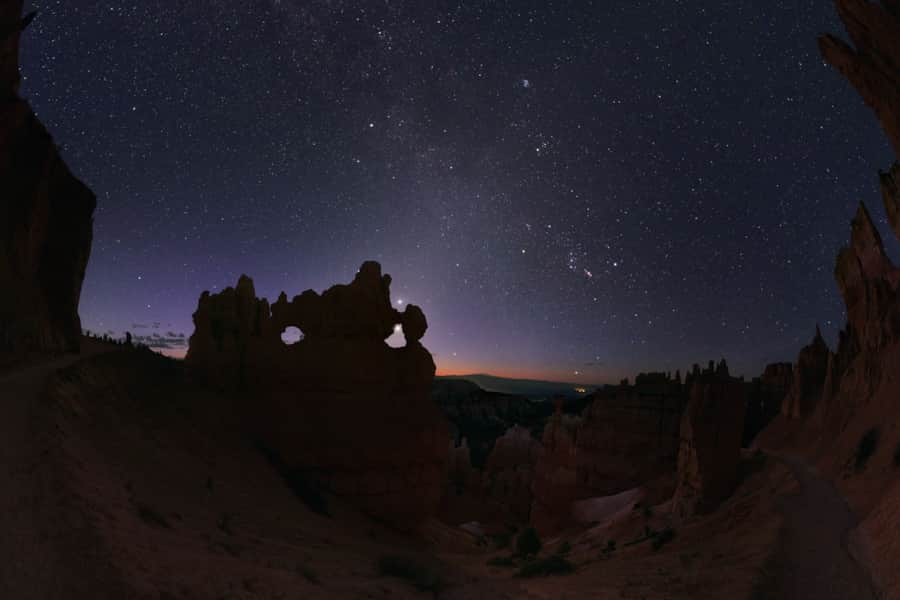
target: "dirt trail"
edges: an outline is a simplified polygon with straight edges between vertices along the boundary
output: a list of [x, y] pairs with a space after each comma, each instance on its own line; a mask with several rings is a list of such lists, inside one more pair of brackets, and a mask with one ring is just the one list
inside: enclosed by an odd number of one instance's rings
[[20, 598], [53, 597], [54, 564], [46, 535], [37, 519], [36, 508], [40, 503], [39, 490], [35, 475], [38, 465], [29, 423], [29, 409], [38, 399], [46, 381], [52, 373], [77, 361], [79, 356], [69, 356], [0, 377], [0, 480], [4, 481], [0, 489], [0, 533], [3, 539], [0, 549], [0, 587]]
[[766, 577], [755, 592], [755, 599], [866, 600], [875, 598], [869, 579], [864, 571], [847, 550], [848, 533], [857, 523], [857, 519], [847, 504], [830, 482], [823, 479], [804, 461], [796, 457], [780, 456], [780, 460], [791, 469], [799, 484], [798, 493], [785, 497], [778, 506], [785, 518], [776, 553], [766, 568]]
[[65, 356], [17, 371], [0, 375], [0, 482], [0, 595], [21, 600], [67, 598], [72, 590], [72, 579], [81, 577], [72, 556], [64, 557], [79, 537], [77, 528], [60, 514], [59, 503], [64, 501], [48, 493], [48, 482], [53, 481], [48, 466], [43, 462], [40, 444], [32, 423], [33, 410], [48, 380], [52, 374], [85, 358], [84, 354]]

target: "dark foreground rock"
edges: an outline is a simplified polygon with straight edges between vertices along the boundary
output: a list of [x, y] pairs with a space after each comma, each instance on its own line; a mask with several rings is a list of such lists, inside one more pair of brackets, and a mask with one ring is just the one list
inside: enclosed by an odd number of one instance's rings
[[[320, 295], [310, 289], [289, 301], [283, 292], [273, 305], [256, 297], [252, 280], [242, 275], [237, 286], [213, 295], [206, 292], [201, 296], [194, 318], [195, 327], [186, 360], [193, 375], [238, 396], [249, 429], [288, 473], [347, 499], [374, 516], [399, 526], [412, 527], [435, 513], [445, 481], [450, 437], [446, 422], [430, 395], [435, 368], [431, 355], [419, 342], [428, 327], [423, 312], [410, 304], [402, 314], [391, 306], [388, 275], [382, 275], [379, 263], [365, 262], [350, 284], [333, 286]], [[408, 344], [403, 348], [391, 348], [383, 341], [393, 333], [396, 324], [402, 327]], [[288, 326], [301, 329], [303, 340], [287, 346], [280, 337]]]
[[21, 17], [22, 0], [0, 2], [0, 291], [0, 365], [35, 354], [78, 351], [81, 333], [78, 305], [92, 240], [92, 217], [95, 206], [95, 195], [68, 170], [50, 136], [26, 102], [19, 97], [18, 44], [28, 20]]

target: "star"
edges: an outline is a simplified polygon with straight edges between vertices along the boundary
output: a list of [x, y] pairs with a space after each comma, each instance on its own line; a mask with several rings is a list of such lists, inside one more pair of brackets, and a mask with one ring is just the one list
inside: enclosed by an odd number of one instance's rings
[[[868, 109], [833, 70], [818, 68], [817, 32], [841, 30], [835, 11], [801, 8], [802, 20], [780, 19], [774, 3], [749, 3], [739, 12], [725, 2], [699, 9], [690, 3], [662, 3], [654, 19], [633, 19], [623, 3], [574, 3], [564, 12], [543, 3], [520, 15], [457, 2], [451, 14], [433, 15], [425, 4], [367, 3], [365, 13], [327, 0], [258, 3], [251, 19], [236, 0], [221, 0], [213, 11], [204, 3], [123, 3], [45, 2], [42, 14], [22, 36], [22, 91], [62, 149], [69, 168], [98, 195], [91, 254], [79, 306], [84, 328], [120, 333], [136, 322], [158, 320], [189, 336], [199, 294], [235, 286], [241, 271], [252, 277], [258, 294], [270, 298], [349, 282], [362, 260], [377, 260], [392, 277], [392, 306], [401, 311], [413, 296], [428, 316], [427, 345], [442, 372], [442, 359], [477, 369], [520, 370], [527, 363], [535, 379], [567, 380], [570, 356], [611, 356], [590, 374], [609, 382], [659, 367], [666, 356], [701, 362], [711, 347], [748, 379], [756, 376], [816, 320], [827, 324], [823, 334], [834, 337], [846, 318], [831, 276], [835, 250], [847, 242], [846, 215], [852, 198], [881, 198], [873, 172], [893, 155]], [[758, 44], [759, 28], [747, 23], [767, 23], [765, 49]], [[851, 148], [852, 160], [835, 160], [834, 148]], [[628, 354], [631, 341], [655, 351]], [[125, 35], [109, 37], [110, 17]]]

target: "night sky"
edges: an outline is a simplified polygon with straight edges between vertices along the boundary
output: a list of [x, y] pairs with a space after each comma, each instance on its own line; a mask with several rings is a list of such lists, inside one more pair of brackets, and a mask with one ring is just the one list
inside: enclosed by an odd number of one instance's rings
[[893, 157], [873, 115], [846, 82], [820, 60], [814, 38], [823, 31], [844, 33], [831, 2], [813, 1], [406, 2], [145, 0], [128, 2], [59, 0], [25, 3], [41, 12], [23, 38], [23, 93], [57, 140], [70, 167], [98, 194], [94, 244], [80, 307], [85, 329], [152, 336], [177, 354], [178, 334], [189, 335], [199, 293], [234, 285], [241, 272], [253, 276], [258, 294], [269, 298], [350, 281], [362, 261], [375, 258], [393, 278], [393, 299], [422, 305], [431, 326], [424, 340], [441, 372], [478, 372], [599, 383], [651, 369], [672, 370], [724, 355], [739, 374], [757, 375], [768, 361], [792, 360], [820, 322], [831, 344], [845, 318], [832, 273], [836, 252], [847, 239], [856, 202], [864, 198], [885, 232], [876, 175]]

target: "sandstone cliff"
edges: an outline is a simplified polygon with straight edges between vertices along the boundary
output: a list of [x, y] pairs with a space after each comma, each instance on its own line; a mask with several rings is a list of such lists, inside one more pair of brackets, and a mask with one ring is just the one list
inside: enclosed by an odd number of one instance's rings
[[746, 408], [745, 387], [742, 381], [731, 377], [726, 373], [707, 373], [692, 382], [689, 401], [681, 420], [678, 462], [678, 480], [673, 502], [673, 513], [681, 518], [713, 511], [732, 493], [738, 481], [741, 441]]
[[591, 405], [583, 413], [583, 422], [577, 437], [577, 477], [584, 497], [609, 495], [642, 485], [664, 474], [674, 472], [677, 462], [679, 428], [683, 405], [681, 381], [657, 373], [656, 377], [645, 376], [636, 378], [635, 386], [617, 386], [597, 392]]
[[19, 81], [18, 58], [19, 37], [31, 17], [21, 18], [22, 0], [13, 0], [0, 3], [0, 183], [0, 290], [0, 365], [37, 353], [78, 351], [81, 333], [78, 305], [92, 240], [92, 218], [96, 198], [91, 191], [69, 172], [49, 134], [35, 116], [28, 104], [18, 96]]
[[[320, 294], [309, 290], [289, 301], [283, 292], [274, 305], [256, 297], [252, 281], [244, 275], [235, 287], [214, 295], [202, 294], [194, 318], [195, 327], [186, 360], [193, 375], [237, 396], [252, 434], [280, 461], [285, 470], [349, 500], [371, 514], [400, 526], [414, 526], [436, 511], [446, 477], [449, 434], [445, 420], [429, 396], [435, 369], [430, 353], [419, 343], [428, 325], [420, 308], [409, 304], [402, 314], [391, 307], [389, 275], [382, 275], [379, 263], [366, 262], [349, 285], [337, 285]], [[408, 345], [393, 349], [384, 342], [398, 323], [402, 328]], [[303, 340], [289, 346], [281, 341], [281, 333], [291, 325], [302, 330]]]

